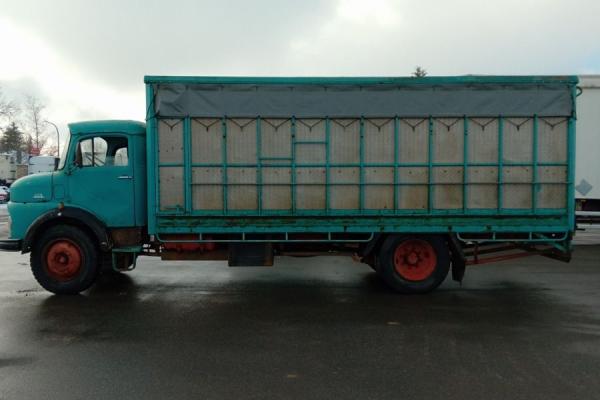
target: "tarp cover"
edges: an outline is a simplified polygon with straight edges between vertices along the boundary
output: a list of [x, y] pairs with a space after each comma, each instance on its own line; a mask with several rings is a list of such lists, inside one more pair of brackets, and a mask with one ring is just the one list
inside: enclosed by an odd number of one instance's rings
[[573, 109], [573, 103], [570, 85], [562, 83], [525, 84], [521, 83], [507, 84], [434, 84], [404, 85], [382, 84], [365, 85], [277, 84], [260, 83], [256, 84], [174, 83], [152, 83], [154, 94], [154, 110], [158, 116], [169, 117], [258, 117], [279, 117], [288, 118], [294, 116], [298, 118], [323, 117], [339, 118], [344, 117], [414, 117], [421, 116], [454, 117], [458, 116], [487, 117], [500, 115], [517, 117], [540, 116], [571, 116]]

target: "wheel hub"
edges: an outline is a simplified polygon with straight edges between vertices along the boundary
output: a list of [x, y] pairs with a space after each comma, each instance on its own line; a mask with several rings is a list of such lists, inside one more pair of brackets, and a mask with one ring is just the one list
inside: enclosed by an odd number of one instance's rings
[[66, 239], [62, 239], [54, 242], [47, 249], [46, 260], [47, 272], [49, 276], [58, 281], [67, 281], [72, 279], [78, 275], [81, 269], [82, 260], [81, 251], [78, 245], [71, 241]]
[[419, 261], [419, 257], [417, 253], [413, 252], [412, 252], [405, 258], [406, 262], [412, 266], [415, 266]]
[[411, 281], [421, 281], [429, 278], [436, 268], [437, 262], [437, 257], [433, 246], [427, 241], [419, 239], [411, 239], [402, 242], [397, 247], [394, 254], [394, 266], [397, 273], [404, 279]]

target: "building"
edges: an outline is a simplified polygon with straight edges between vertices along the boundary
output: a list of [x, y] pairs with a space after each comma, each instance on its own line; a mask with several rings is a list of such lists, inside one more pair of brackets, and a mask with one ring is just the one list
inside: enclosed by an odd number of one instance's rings
[[15, 180], [16, 168], [16, 163], [14, 157], [10, 154], [0, 154], [0, 179], [9, 183], [13, 182]]
[[579, 210], [596, 212], [600, 211], [600, 75], [581, 75], [579, 85], [581, 92], [577, 99], [576, 146], [576, 163], [575, 194]]

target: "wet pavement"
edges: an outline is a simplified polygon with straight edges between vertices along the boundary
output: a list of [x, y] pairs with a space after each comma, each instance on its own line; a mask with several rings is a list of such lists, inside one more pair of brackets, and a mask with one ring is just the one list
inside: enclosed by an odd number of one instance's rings
[[434, 293], [409, 297], [390, 292], [369, 268], [342, 257], [278, 259], [273, 268], [228, 268], [223, 262], [165, 262], [142, 257], [135, 272], [104, 278], [83, 296], [55, 297], [39, 288], [30, 274], [27, 255], [0, 253], [0, 399], [113, 399], [118, 398], [167, 399], [183, 398], [222, 399], [588, 399], [600, 397], [600, 246], [579, 246], [570, 265], [540, 257], [469, 268], [462, 287], [449, 279]]

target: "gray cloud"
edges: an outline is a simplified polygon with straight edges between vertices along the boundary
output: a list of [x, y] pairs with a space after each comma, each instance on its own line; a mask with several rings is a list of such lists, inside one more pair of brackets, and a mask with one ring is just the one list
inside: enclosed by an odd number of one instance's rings
[[275, 73], [279, 58], [285, 50], [286, 40], [300, 30], [308, 32], [314, 29], [331, 10], [331, 5], [312, 0], [300, 2], [256, 1], [198, 1], [188, 0], [167, 2], [153, 1], [125, 1], [113, 0], [93, 1], [65, 0], [41, 2], [23, 0], [5, 5], [3, 14], [42, 37], [64, 57], [77, 64], [99, 80], [111, 85], [130, 87], [141, 84], [143, 74], [186, 74], [255, 73]]
[[[389, 7], [400, 17], [396, 24], [382, 29], [375, 24], [354, 24], [336, 20], [337, 2], [312, 0], [299, 2], [269, 0], [247, 1], [130, 1], [108, 0], [101, 1], [61, 0], [49, 2], [23, 0], [3, 3], [3, 14], [38, 34], [63, 56], [79, 66], [100, 82], [129, 89], [139, 85], [143, 74], [211, 74], [264, 75], [307, 74], [408, 74], [415, 64], [424, 65], [434, 74], [494, 73], [574, 73], [591, 67], [585, 62], [599, 53], [596, 38], [600, 32], [596, 19], [600, 12], [600, 3], [595, 1], [528, 0], [482, 1], [388, 1]], [[300, 50], [290, 45], [305, 41], [308, 49]]]
[[[453, 0], [393, 0], [285, 1], [281, 0], [227, 1], [58, 0], [41, 2], [32, 0], [9, 1], [1, 0], [2, 17], [36, 36], [90, 85], [103, 95], [103, 106], [94, 107], [99, 98], [75, 99], [82, 91], [73, 91], [68, 98], [61, 92], [40, 93], [50, 100], [50, 109], [72, 107], [69, 118], [74, 114], [82, 117], [123, 116], [124, 107], [131, 99], [141, 111], [131, 118], [143, 117], [143, 75], [407, 75], [418, 65], [422, 65], [433, 75], [486, 74], [563, 74], [600, 73], [600, 25], [596, 20], [600, 12], [600, 2], [589, 0], [507, 0], [497, 1]], [[30, 80], [42, 79], [33, 75], [27, 79], [2, 84], [14, 92], [20, 88], [40, 91]], [[111, 96], [124, 94], [117, 104], [111, 109]]]

